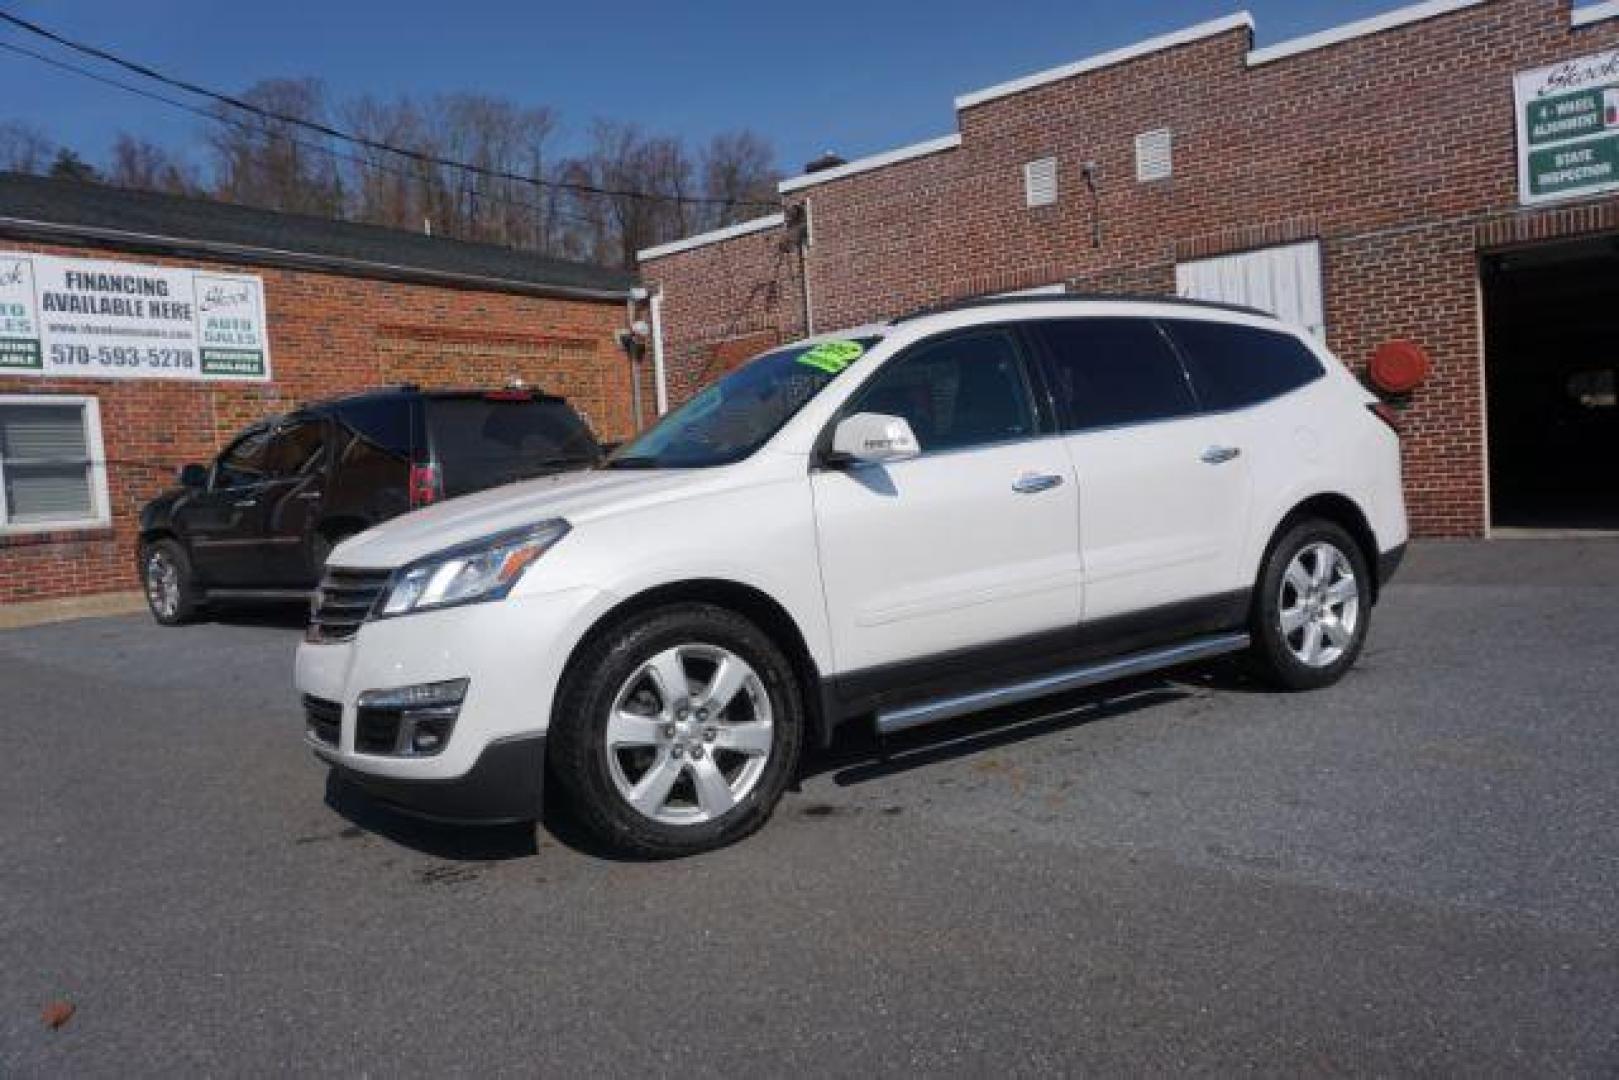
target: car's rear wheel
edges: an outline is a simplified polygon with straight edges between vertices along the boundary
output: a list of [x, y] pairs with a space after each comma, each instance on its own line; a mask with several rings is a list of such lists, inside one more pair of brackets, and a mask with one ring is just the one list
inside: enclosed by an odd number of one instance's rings
[[1315, 689], [1336, 683], [1356, 661], [1366, 640], [1371, 612], [1371, 574], [1364, 552], [1344, 528], [1326, 520], [1306, 520], [1290, 527], [1271, 548], [1259, 580], [1252, 627], [1254, 658], [1263, 674], [1282, 688], [1297, 690]]
[[141, 546], [140, 561], [143, 589], [153, 617], [162, 625], [178, 625], [190, 621], [195, 615], [200, 604], [200, 592], [195, 583], [190, 563], [183, 547], [173, 539], [165, 539]]
[[662, 858], [695, 853], [729, 844], [754, 831], [767, 820], [796, 769], [803, 725], [801, 694], [792, 667], [777, 645], [751, 622], [729, 610], [703, 604], [681, 604], [652, 611], [622, 623], [590, 643], [570, 667], [550, 735], [551, 772], [584, 826], [615, 850]]

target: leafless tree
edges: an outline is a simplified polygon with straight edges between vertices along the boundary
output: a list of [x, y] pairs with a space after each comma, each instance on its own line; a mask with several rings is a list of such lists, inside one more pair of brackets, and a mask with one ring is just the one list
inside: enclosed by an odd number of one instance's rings
[[114, 186], [182, 195], [197, 195], [203, 193], [204, 187], [194, 168], [175, 157], [167, 150], [148, 140], [122, 132], [117, 138], [106, 173], [106, 180]]
[[[294, 124], [222, 105], [216, 108], [223, 122], [207, 132], [216, 160], [216, 194], [225, 199], [271, 209], [338, 217], [345, 211], [342, 179], [336, 160], [320, 136]], [[317, 79], [271, 79], [256, 84], [241, 95], [241, 99], [260, 109], [299, 120], [324, 122], [328, 112], [324, 87]]]
[[47, 169], [56, 149], [51, 140], [35, 127], [18, 121], [8, 121], [0, 125], [0, 170], [40, 175]]
[[765, 139], [748, 129], [714, 136], [701, 153], [704, 196], [722, 201], [706, 208], [707, 226], [711, 228], [723, 227], [761, 215], [760, 205], [775, 202], [780, 175], [774, 165], [774, 151]]

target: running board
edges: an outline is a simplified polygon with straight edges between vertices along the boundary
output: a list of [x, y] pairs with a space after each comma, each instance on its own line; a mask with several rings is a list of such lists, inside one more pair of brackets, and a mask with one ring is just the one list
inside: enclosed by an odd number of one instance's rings
[[1027, 681], [878, 712], [875, 726], [880, 734], [887, 735], [932, 723], [1063, 692], [1144, 674], [1244, 650], [1251, 644], [1248, 633], [1228, 633], [1194, 639], [1177, 645], [1143, 651], [1088, 665], [1068, 669]]
[[313, 592], [309, 589], [245, 588], [213, 588], [205, 590], [205, 598], [210, 599], [246, 601], [308, 601]]

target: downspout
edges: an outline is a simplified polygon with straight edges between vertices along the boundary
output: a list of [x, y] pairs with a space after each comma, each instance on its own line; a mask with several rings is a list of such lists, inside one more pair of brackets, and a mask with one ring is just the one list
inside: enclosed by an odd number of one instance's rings
[[663, 293], [661, 287], [650, 295], [650, 310], [656, 402], [658, 414], [661, 416], [667, 413], [669, 407], [662, 320]]
[[638, 352], [635, 339], [635, 327], [638, 302], [646, 298], [646, 290], [642, 288], [635, 288], [630, 290], [626, 298], [626, 330], [622, 339], [625, 353], [629, 363], [635, 429], [637, 433], [643, 430], [644, 424], [641, 383], [638, 367]]

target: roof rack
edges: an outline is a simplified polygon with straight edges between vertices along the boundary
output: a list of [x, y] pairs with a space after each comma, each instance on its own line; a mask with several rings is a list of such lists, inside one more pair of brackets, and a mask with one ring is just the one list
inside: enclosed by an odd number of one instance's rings
[[916, 309], [892, 320], [891, 325], [897, 325], [923, 317], [951, 312], [1011, 304], [1034, 304], [1078, 301], [1133, 302], [1174, 305], [1209, 310], [1218, 310], [1273, 318], [1272, 313], [1248, 306], [1220, 302], [1197, 300], [1164, 295], [1115, 293], [1066, 293], [1038, 295], [1013, 295], [995, 294], [963, 298]]

